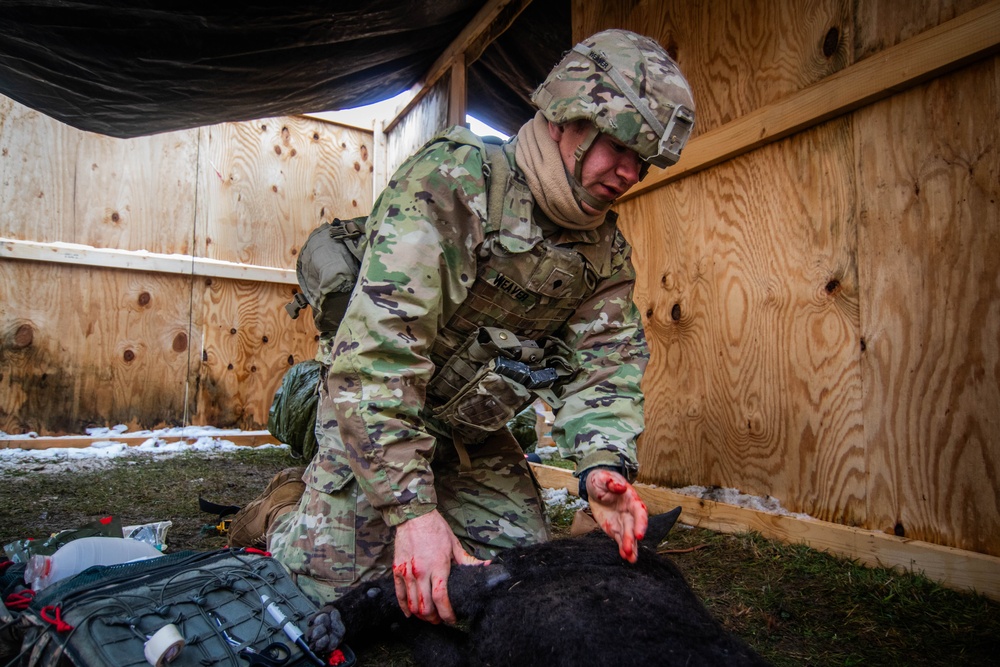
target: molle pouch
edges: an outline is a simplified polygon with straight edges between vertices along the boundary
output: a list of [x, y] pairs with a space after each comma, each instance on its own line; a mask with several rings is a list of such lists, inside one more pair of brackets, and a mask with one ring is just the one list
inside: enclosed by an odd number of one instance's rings
[[[522, 353], [522, 340], [515, 335], [503, 329], [492, 327], [480, 327], [469, 335], [462, 344], [435, 375], [428, 384], [428, 393], [442, 401], [447, 401], [464, 389], [478, 376], [482, 368], [493, 359], [500, 357], [518, 359]], [[525, 341], [528, 345], [538, 349], [533, 341]]]
[[575, 352], [563, 341], [555, 337], [550, 336], [542, 340], [542, 349], [546, 366], [555, 370], [561, 382], [571, 381], [580, 371], [575, 359]]
[[457, 436], [468, 444], [481, 442], [492, 433], [504, 428], [510, 420], [533, 400], [534, 394], [522, 384], [496, 372], [494, 362], [486, 366], [449, 401], [432, 412], [435, 417], [453, 428]]
[[490, 434], [501, 429], [539, 395], [556, 408], [563, 403], [554, 390], [557, 384], [567, 381], [575, 375], [574, 353], [564, 342], [554, 337], [547, 337], [540, 342], [520, 337], [505, 329], [494, 327], [480, 327], [467, 338], [429, 383], [427, 393], [443, 404], [432, 410], [432, 415], [452, 428], [461, 439], [468, 443], [481, 442]]

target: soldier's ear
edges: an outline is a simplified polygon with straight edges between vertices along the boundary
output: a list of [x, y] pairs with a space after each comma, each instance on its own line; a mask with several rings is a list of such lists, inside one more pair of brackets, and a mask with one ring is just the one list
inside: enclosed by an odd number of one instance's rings
[[550, 121], [547, 121], [548, 129], [550, 136], [554, 142], [558, 143], [563, 135], [563, 126], [555, 124]]

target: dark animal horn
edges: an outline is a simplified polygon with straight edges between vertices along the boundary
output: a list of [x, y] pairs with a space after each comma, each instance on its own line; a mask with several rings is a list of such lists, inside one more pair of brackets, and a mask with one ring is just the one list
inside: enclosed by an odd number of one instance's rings
[[650, 516], [648, 527], [644, 539], [646, 543], [655, 549], [666, 537], [675, 524], [683, 509], [679, 506], [670, 511], [651, 517]]

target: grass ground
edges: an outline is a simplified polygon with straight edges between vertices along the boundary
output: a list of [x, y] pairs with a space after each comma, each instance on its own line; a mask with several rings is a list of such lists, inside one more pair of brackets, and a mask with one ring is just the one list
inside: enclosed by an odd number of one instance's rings
[[[922, 577], [863, 567], [799, 546], [784, 545], [753, 534], [726, 535], [698, 529], [677, 528], [664, 546], [712, 612], [777, 666], [807, 665], [814, 666], [876, 665], [880, 667], [932, 665], [993, 666], [1000, 655], [1000, 605], [985, 598], [944, 589]], [[198, 496], [220, 503], [240, 505], [252, 500], [279, 469], [298, 464], [280, 449], [241, 451], [214, 458], [187, 456], [159, 461], [113, 460], [101, 471], [44, 474], [44, 469], [0, 471], [0, 545], [25, 537], [45, 537], [58, 530], [74, 528], [111, 513], [127, 525], [170, 519], [173, 523], [168, 536], [168, 549], [210, 550], [224, 546], [226, 539], [211, 529], [216, 519], [198, 511]], [[411, 665], [403, 648], [389, 644], [359, 653], [360, 665], [398, 667]], [[564, 531], [572, 514], [554, 512], [554, 525]]]

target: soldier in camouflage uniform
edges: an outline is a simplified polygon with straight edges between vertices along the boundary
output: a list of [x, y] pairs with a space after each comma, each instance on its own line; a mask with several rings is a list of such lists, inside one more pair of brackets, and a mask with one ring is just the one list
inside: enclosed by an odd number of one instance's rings
[[[635, 275], [627, 243], [609, 206], [643, 176], [650, 163], [664, 168], [677, 160], [694, 122], [691, 91], [674, 62], [655, 41], [623, 30], [609, 30], [587, 39], [569, 52], [532, 96], [540, 111], [487, 162], [487, 147], [470, 131], [455, 127], [433, 140], [401, 166], [379, 198], [365, 226], [369, 244], [358, 281], [340, 329], [320, 353], [326, 357], [317, 422], [318, 452], [302, 477], [307, 488], [298, 507], [279, 518], [269, 533], [269, 549], [291, 572], [301, 589], [319, 605], [332, 601], [356, 583], [393, 571], [402, 612], [433, 622], [455, 622], [445, 586], [451, 563], [478, 564], [505, 548], [542, 541], [549, 537], [541, 501], [523, 454], [504, 424], [539, 395], [555, 409], [554, 439], [562, 456], [575, 461], [581, 490], [600, 526], [618, 542], [622, 557], [634, 562], [647, 523], [646, 510], [630, 482], [636, 475], [636, 439], [643, 428], [641, 377], [649, 356], [640, 317], [632, 298]], [[500, 178], [504, 188], [490, 187], [489, 180]]]

